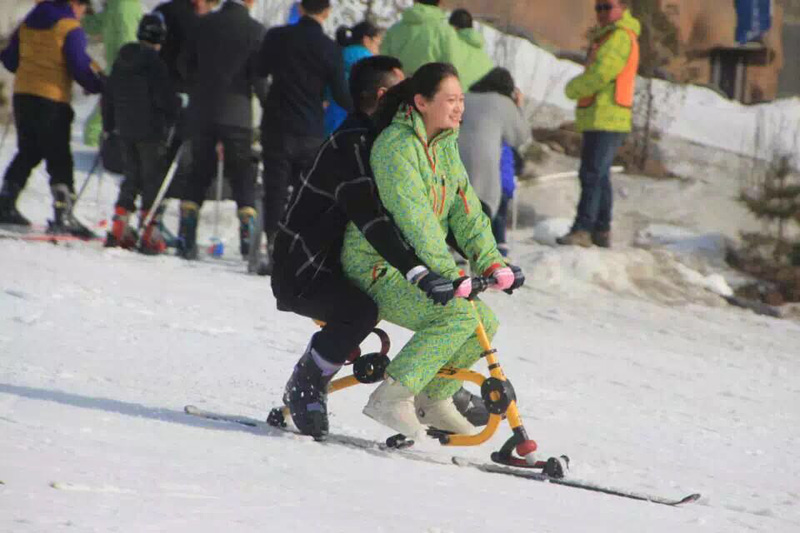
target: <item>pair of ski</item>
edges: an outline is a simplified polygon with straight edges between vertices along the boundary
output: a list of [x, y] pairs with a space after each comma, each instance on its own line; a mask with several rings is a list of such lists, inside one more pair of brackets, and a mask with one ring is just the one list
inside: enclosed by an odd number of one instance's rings
[[48, 227], [37, 225], [27, 226], [23, 226], [4, 224], [0, 224], [0, 239], [4, 239], [19, 240], [31, 242], [49, 242], [54, 244], [72, 242], [99, 242], [105, 239], [102, 237], [94, 236], [90, 237], [63, 232], [52, 232]]
[[[321, 443], [343, 446], [358, 449], [377, 455], [402, 457], [406, 459], [442, 465], [444, 464], [476, 469], [488, 473], [505, 475], [601, 493], [608, 495], [669, 506], [677, 506], [699, 500], [702, 495], [694, 493], [678, 499], [646, 494], [614, 488], [590, 482], [564, 478], [556, 478], [539, 471], [477, 461], [461, 457], [444, 458], [409, 449], [410, 444], [402, 443], [391, 447], [387, 443], [335, 434], [330, 434]], [[300, 435], [291, 429], [270, 425], [263, 421], [244, 416], [224, 414], [205, 410], [192, 405], [188, 405], [184, 407], [185, 414], [209, 420], [240, 425], [267, 431], [281, 430]]]

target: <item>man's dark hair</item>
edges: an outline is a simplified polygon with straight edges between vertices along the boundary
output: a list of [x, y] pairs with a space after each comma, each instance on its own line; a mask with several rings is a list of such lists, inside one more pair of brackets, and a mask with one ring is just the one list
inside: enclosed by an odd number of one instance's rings
[[327, 9], [331, 6], [330, 0], [302, 0], [301, 6], [306, 15], [317, 15], [321, 13]]
[[56, 0], [56, 3], [60, 3], [65, 4], [69, 3], [73, 1], [79, 4], [84, 5], [90, 5], [90, 0]]
[[390, 83], [390, 78], [395, 75], [395, 69], [402, 71], [402, 64], [397, 58], [379, 55], [362, 59], [353, 66], [350, 73], [349, 86], [355, 109], [363, 112], [372, 111], [378, 106], [378, 90], [382, 87], [388, 87]]
[[471, 14], [467, 9], [460, 8], [453, 11], [449, 19], [449, 24], [457, 29], [467, 29], [473, 27], [473, 18]]
[[415, 0], [417, 4], [418, 3], [435, 6], [439, 6], [441, 0]]

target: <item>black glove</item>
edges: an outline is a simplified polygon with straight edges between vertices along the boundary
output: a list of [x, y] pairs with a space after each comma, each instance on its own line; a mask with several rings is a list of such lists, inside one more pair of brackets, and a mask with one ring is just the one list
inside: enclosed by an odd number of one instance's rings
[[514, 281], [509, 289], [504, 290], [507, 294], [513, 294], [513, 291], [521, 287], [525, 282], [525, 277], [520, 267], [514, 265], [508, 264], [508, 266], [514, 274]]
[[455, 292], [453, 282], [433, 272], [429, 271], [419, 279], [416, 284], [435, 304], [445, 305], [453, 298]]

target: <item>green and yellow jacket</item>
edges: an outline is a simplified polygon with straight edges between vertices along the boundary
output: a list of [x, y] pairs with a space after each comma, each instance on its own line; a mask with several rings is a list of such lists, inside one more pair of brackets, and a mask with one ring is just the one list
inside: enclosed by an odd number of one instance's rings
[[640, 24], [627, 9], [622, 18], [615, 23], [595, 29], [591, 38], [592, 43], [585, 72], [571, 80], [567, 85], [565, 93], [568, 98], [579, 101], [576, 113], [576, 124], [578, 131], [602, 131], [631, 132], [633, 96], [636, 72], [638, 68], [639, 52], [637, 39], [641, 32]]

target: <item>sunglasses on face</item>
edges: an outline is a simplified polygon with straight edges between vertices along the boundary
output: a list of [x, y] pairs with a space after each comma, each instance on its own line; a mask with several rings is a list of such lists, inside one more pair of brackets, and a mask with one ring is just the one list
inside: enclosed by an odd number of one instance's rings
[[599, 13], [607, 11], [611, 11], [614, 7], [613, 5], [608, 3], [603, 3], [605, 4], [596, 4], [595, 7], [595, 11]]

